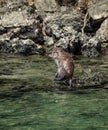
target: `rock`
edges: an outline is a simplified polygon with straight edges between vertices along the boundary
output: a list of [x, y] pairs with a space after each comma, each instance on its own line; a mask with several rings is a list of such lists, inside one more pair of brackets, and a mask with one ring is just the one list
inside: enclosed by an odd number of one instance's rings
[[3, 41], [5, 42], [1, 41], [0, 42], [0, 52], [13, 53], [13, 54], [28, 55], [35, 54], [39, 54], [43, 55], [45, 52], [45, 51], [42, 46], [39, 46], [37, 45], [31, 40], [30, 39], [22, 40], [18, 38], [14, 38], [16, 39], [12, 39], [11, 41]]
[[1, 26], [0, 29], [0, 35], [5, 34], [3, 33], [7, 33], [7, 29]]
[[[91, 57], [96, 57], [100, 55], [101, 53], [101, 46], [102, 42], [106, 42], [108, 37], [107, 34], [107, 13], [107, 8], [103, 9], [107, 5], [107, 1], [101, 1], [97, 2], [97, 0], [90, 1], [86, 0], [53, 0], [21, 0], [13, 1], [9, 0], [4, 4], [2, 0], [2, 4], [5, 6], [1, 6], [0, 12], [2, 12], [1, 18], [0, 21], [0, 37], [1, 43], [6, 43], [6, 47], [7, 45], [7, 41], [12, 44], [13, 39], [18, 39], [22, 41], [24, 40], [28, 40], [28, 39], [32, 41], [37, 44], [35, 46], [41, 45], [45, 45], [50, 48], [50, 47], [55, 46], [61, 46], [66, 50], [71, 53], [76, 54], [83, 54], [84, 56]], [[90, 16], [90, 21], [87, 20], [88, 23], [84, 29], [84, 34], [82, 34], [82, 29], [84, 25], [84, 21], [85, 13], [80, 11], [76, 8], [73, 8], [78, 1], [78, 7], [80, 8], [84, 8], [85, 12], [87, 10]], [[91, 31], [85, 31], [86, 27], [90, 27], [90, 29], [94, 29], [90, 32]], [[95, 20], [100, 20], [99, 24], [95, 24]], [[95, 25], [99, 25], [97, 26], [95, 28]], [[22, 50], [27, 50], [23, 48]], [[4, 48], [3, 50], [7, 48], [2, 47]], [[95, 11], [93, 14], [93, 10]], [[10, 45], [8, 44], [8, 46], [12, 46]], [[10, 51], [11, 53], [11, 48]]]
[[97, 30], [96, 35], [100, 40], [104, 42], [107, 41], [108, 41], [108, 19], [106, 19], [101, 25], [99, 29]]
[[2, 13], [0, 21], [0, 25], [4, 27], [14, 27], [23, 26], [27, 26], [31, 25], [34, 21], [34, 13], [36, 16], [35, 12], [36, 8], [34, 5], [28, 5], [26, 0], [20, 0], [14, 1], [8, 0], [7, 2], [7, 6], [1, 9], [0, 8], [0, 13], [2, 10]]
[[41, 13], [49, 12], [53, 12], [57, 11], [57, 7], [58, 8], [56, 1], [55, 3], [55, 0], [36, 0], [35, 3], [38, 13], [44, 15]]
[[[81, 45], [79, 39], [81, 38], [79, 38], [81, 34], [81, 28], [82, 24], [81, 26], [80, 22], [81, 24], [80, 15], [76, 13], [78, 12], [74, 12], [74, 13], [73, 15], [71, 11], [69, 12], [58, 13], [58, 14], [53, 16], [52, 14], [49, 18], [49, 16], [44, 19], [45, 32], [46, 32], [45, 40], [48, 40], [44, 43], [47, 43], [49, 45], [53, 45], [54, 43], [54, 46], [61, 46], [65, 49], [69, 51], [71, 51], [71, 53], [79, 54], [81, 50]], [[76, 18], [77, 21], [74, 22], [74, 18]]]
[[4, 27], [11, 27], [26, 26], [30, 25], [35, 21], [33, 19], [29, 19], [27, 15], [27, 13], [24, 9], [24, 11], [15, 11], [8, 14], [8, 13], [3, 15], [1, 20], [0, 21], [0, 25], [2, 25]]
[[78, 0], [77, 4], [78, 2], [78, 8], [83, 9], [84, 10], [88, 8], [88, 1], [90, 0]]
[[28, 38], [32, 40], [36, 43], [40, 44], [44, 44], [44, 37], [43, 36], [41, 24], [37, 21], [38, 22], [32, 22], [34, 23], [29, 26], [22, 26], [19, 33], [20, 33], [19, 36], [19, 37], [23, 39], [27, 39]]
[[3, 41], [4, 40], [10, 40], [14, 38], [18, 37], [22, 39], [30, 39], [34, 41], [36, 43], [40, 44], [44, 44], [44, 38], [43, 36], [41, 24], [38, 22], [34, 22], [30, 25], [18, 27], [12, 27], [8, 29], [7, 27], [3, 28], [3, 26], [0, 30], [0, 31], [2, 35], [0, 35], [0, 39]]
[[99, 0], [101, 1], [97, 0], [89, 0], [88, 6], [88, 10], [89, 14], [94, 20], [102, 18], [108, 17], [108, 0], [101, 0], [103, 1]]
[[7, 1], [6, 12], [3, 13], [0, 20], [0, 52], [12, 53], [25, 55], [34, 54], [44, 54], [45, 52], [45, 51], [42, 46], [39, 46], [39, 44], [43, 45], [44, 43], [44, 39], [42, 29], [42, 23], [43, 19], [38, 16], [35, 11], [36, 9], [34, 5], [35, 4], [28, 5], [26, 1], [19, 0], [17, 1]]
[[96, 32], [96, 33], [93, 37], [89, 37], [86, 35], [84, 35], [82, 42], [83, 43], [82, 46], [82, 51], [81, 49], [82, 54], [86, 57], [96, 57], [100, 56], [100, 55], [102, 52], [102, 45], [103, 43], [108, 41], [108, 19], [104, 20], [100, 27]]
[[50, 46], [54, 45], [54, 41], [52, 37], [48, 37], [48, 36], [44, 38], [45, 42], [45, 45], [50, 47]]
[[78, 0], [54, 0], [59, 4], [57, 5], [64, 6], [68, 6], [75, 5], [77, 1]]
[[89, 38], [91, 37], [87, 37], [85, 34], [84, 38], [85, 36], [84, 40], [85, 39], [83, 42], [83, 44], [81, 48], [83, 48], [81, 50], [82, 54], [86, 57], [96, 57], [100, 56], [101, 50], [102, 46], [101, 48], [101, 43], [97, 37], [96, 36]]
[[74, 84], [76, 88], [76, 85], [78, 87], [82, 87], [83, 85], [83, 88], [87, 87], [85, 88], [92, 87], [102, 87], [103, 82], [104, 84], [105, 78], [102, 73], [97, 71], [95, 72], [94, 72], [90, 69], [86, 69], [84, 70], [83, 70], [79, 76], [79, 77], [74, 80], [73, 81], [73, 86]]
[[35, 53], [35, 49], [36, 47], [34, 42], [28, 39], [26, 40], [13, 39], [11, 42], [12, 46], [13, 49], [15, 54], [21, 54], [25, 55]]
[[73, 89], [80, 88], [78, 89], [82, 88], [80, 89], [87, 88], [91, 88], [89, 87], [95, 88], [104, 87], [102, 86], [106, 81], [105, 82], [106, 79], [101, 72], [95, 71], [95, 72], [90, 69], [84, 69], [81, 73], [80, 71], [79, 77], [75, 78], [72, 79], [72, 84], [71, 88], [69, 85], [69, 81], [67, 80], [55, 82], [58, 84], [61, 84], [66, 86], [67, 87], [68, 86], [70, 90]]
[[0, 8], [6, 6], [7, 2], [6, 0], [1, 0], [0, 3]]
[[[82, 54], [87, 57], [99, 57], [102, 51], [102, 42], [106, 40], [102, 40], [107, 38], [107, 25], [106, 21], [105, 23], [103, 22], [105, 19], [100, 20], [99, 25], [95, 27], [94, 31], [89, 32], [83, 35], [81, 30], [84, 24], [84, 18], [85, 14], [80, 13], [74, 10], [70, 11], [65, 9], [66, 10], [62, 12], [60, 12], [55, 15], [47, 16], [44, 20], [44, 23], [46, 35], [47, 38], [45, 38], [45, 43], [47, 43], [52, 46], [54, 43], [54, 46], [61, 46], [68, 51], [74, 54]], [[84, 0], [79, 0], [78, 2], [78, 6], [79, 4], [81, 8], [85, 8], [86, 10], [88, 7], [88, 12], [91, 17], [92, 17], [93, 21], [93, 23], [96, 25], [94, 20], [98, 20], [97, 19], [97, 18], [95, 19], [95, 16], [99, 14], [94, 14], [97, 12], [91, 13], [94, 6], [94, 1], [91, 6], [89, 1], [89, 4], [88, 1]], [[95, 9], [100, 13], [99, 16], [102, 14], [106, 14], [103, 16], [106, 17], [106, 15], [107, 9], [104, 10], [104, 2], [97, 2], [96, 5]], [[99, 4], [103, 4], [103, 8], [99, 7], [98, 9]], [[100, 35], [99, 33], [97, 32], [101, 30], [104, 30], [104, 32], [102, 31]], [[102, 29], [99, 30], [99, 29], [100, 25]], [[90, 28], [93, 29], [94, 25]], [[98, 17], [98, 19], [99, 19], [103, 17]], [[104, 24], [101, 25], [102, 21]], [[83, 4], [81, 3], [85, 3], [85, 5]], [[95, 0], [94, 0], [95, 2], [97, 1]], [[98, 10], [100, 9], [101, 11]], [[96, 36], [95, 34], [96, 31]], [[89, 24], [91, 24], [90, 22]], [[106, 33], [105, 31], [106, 29]], [[103, 35], [105, 36], [102, 36]]]

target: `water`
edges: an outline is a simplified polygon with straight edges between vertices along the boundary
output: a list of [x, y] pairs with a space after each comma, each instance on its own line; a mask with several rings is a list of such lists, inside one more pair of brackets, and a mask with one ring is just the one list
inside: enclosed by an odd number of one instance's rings
[[[55, 71], [55, 65], [52, 60], [46, 57], [36, 56], [23, 57], [4, 54], [1, 54], [0, 57], [0, 113], [0, 130], [108, 130], [108, 84], [104, 84], [106, 89], [100, 88], [102, 89], [90, 89], [70, 91], [71, 92], [65, 91], [53, 91], [55, 92], [47, 91], [56, 86], [52, 81]], [[97, 69], [105, 74], [106, 78], [108, 74], [108, 55], [106, 55], [99, 59], [91, 59], [81, 58], [83, 59], [76, 58], [75, 62], [76, 66], [74, 76], [77, 76], [82, 69], [89, 67], [92, 69]]]

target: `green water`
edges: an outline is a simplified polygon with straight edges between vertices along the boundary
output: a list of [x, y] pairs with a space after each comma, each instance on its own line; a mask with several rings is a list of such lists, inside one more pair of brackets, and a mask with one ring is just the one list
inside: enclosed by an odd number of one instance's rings
[[[46, 57], [38, 56], [33, 56], [25, 57], [9, 55], [5, 54], [1, 54], [0, 57], [0, 115], [0, 130], [108, 130], [108, 83], [103, 86], [107, 89], [102, 88], [98, 89], [88, 89], [78, 90], [67, 92], [69, 91], [60, 91], [56, 90], [51, 92], [50, 89], [56, 86], [52, 81], [54, 74], [56, 70], [55, 65], [52, 60]], [[75, 67], [75, 72], [74, 76], [78, 77], [77, 76], [81, 70], [88, 67], [95, 70], [96, 69], [104, 73], [105, 76], [108, 77], [108, 54], [98, 59], [94, 59], [76, 58], [75, 63], [76, 69]]]

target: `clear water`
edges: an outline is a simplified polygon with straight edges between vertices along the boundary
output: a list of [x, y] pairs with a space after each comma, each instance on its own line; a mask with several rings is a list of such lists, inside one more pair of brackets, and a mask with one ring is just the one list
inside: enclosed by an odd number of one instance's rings
[[[107, 89], [91, 89], [71, 91], [70, 92], [62, 91], [53, 91], [55, 92], [48, 91], [44, 91], [44, 88], [51, 88], [57, 85], [52, 82], [54, 74], [56, 70], [55, 65], [52, 60], [46, 57], [36, 56], [23, 57], [4, 54], [1, 54], [0, 57], [0, 113], [0, 130], [108, 130], [108, 83], [104, 87]], [[78, 77], [77, 76], [82, 69], [89, 67], [92, 69], [97, 69], [105, 74], [107, 78], [108, 72], [108, 55], [107, 55], [99, 59], [89, 59], [81, 58], [83, 59], [76, 58], [75, 63], [76, 67], [74, 76]], [[40, 91], [36, 91], [40, 88]]]

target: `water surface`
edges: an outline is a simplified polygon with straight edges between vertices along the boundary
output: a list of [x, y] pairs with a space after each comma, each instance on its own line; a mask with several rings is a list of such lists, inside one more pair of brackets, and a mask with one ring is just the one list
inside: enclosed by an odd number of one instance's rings
[[[51, 86], [49, 88], [56, 86], [52, 81], [53, 78], [56, 71], [55, 66], [52, 60], [46, 57], [38, 56], [32, 56], [26, 57], [9, 55], [5, 54], [1, 54], [0, 57], [0, 115], [0, 130], [108, 130], [108, 84], [105, 84], [105, 88], [97, 89], [85, 89], [81, 90], [77, 89], [78, 90], [67, 92], [69, 91], [61, 91], [55, 90], [54, 92], [48, 91], [49, 89], [45, 92], [43, 88]], [[81, 70], [88, 67], [95, 70], [96, 69], [104, 73], [107, 78], [108, 72], [108, 55], [105, 55], [104, 57], [96, 59], [76, 58], [75, 63], [76, 67], [74, 76], [77, 77]], [[39, 90], [36, 88], [42, 88]]]

